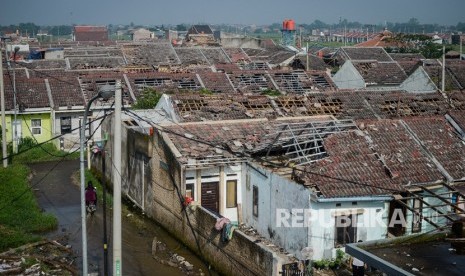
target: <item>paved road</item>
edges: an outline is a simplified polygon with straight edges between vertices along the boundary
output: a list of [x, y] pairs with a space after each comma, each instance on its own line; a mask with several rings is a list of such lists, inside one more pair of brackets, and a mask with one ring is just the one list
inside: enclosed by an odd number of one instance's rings
[[[80, 205], [80, 188], [78, 180], [72, 178], [79, 169], [79, 160], [71, 161], [39, 163], [30, 166], [34, 174], [31, 180], [39, 205], [47, 212], [55, 214], [60, 222], [57, 230], [48, 234], [46, 237], [57, 240], [61, 240], [72, 246], [77, 258], [75, 258], [81, 272], [82, 268], [82, 249]], [[179, 269], [160, 264], [153, 259], [151, 255], [152, 238], [156, 236], [175, 252], [183, 256], [198, 269], [207, 270], [198, 258], [172, 238], [158, 226], [154, 224], [141, 230], [133, 224], [128, 222], [126, 217], [122, 217], [122, 227], [123, 275], [183, 275]], [[88, 252], [88, 272], [103, 275], [104, 260], [103, 255], [103, 215], [102, 208], [98, 208], [94, 216], [87, 216]], [[109, 252], [109, 270], [112, 271], [111, 240], [111, 210], [108, 211], [107, 216], [108, 241], [110, 245]]]

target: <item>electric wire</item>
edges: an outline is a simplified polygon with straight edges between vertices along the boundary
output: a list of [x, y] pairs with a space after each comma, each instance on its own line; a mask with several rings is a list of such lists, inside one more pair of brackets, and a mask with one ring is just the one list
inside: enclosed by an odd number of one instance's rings
[[[383, 187], [379, 187], [363, 183], [361, 183], [344, 179], [338, 178], [336, 178], [320, 174], [314, 173], [312, 173], [323, 177], [329, 177], [336, 180], [348, 182], [353, 184], [360, 185], [368, 186], [380, 189], [387, 190], [388, 190], [387, 188]], [[170, 130], [162, 129], [162, 131], [176, 135], [186, 138], [185, 135], [177, 133], [174, 132]], [[217, 147], [221, 147], [221, 145], [208, 144], [211, 145], [209, 146]], [[192, 139], [195, 141], [200, 143], [203, 142], [206, 144], [204, 141], [196, 140]], [[389, 189], [389, 190], [394, 191], [398, 191], [400, 190]], [[307, 173], [311, 173], [313, 172], [304, 171], [303, 172]], [[76, 85], [72, 83], [66, 82], [67, 83], [74, 85]], [[179, 195], [179, 190], [177, 189], [176, 189], [178, 193]], [[55, 78], [61, 81], [63, 81], [57, 78]], [[173, 183], [176, 188], [177, 186]], [[57, 138], [53, 138], [51, 139], [55, 139]], [[158, 126], [159, 128], [161, 127], [159, 126]], [[171, 174], [170, 177], [172, 177]], [[7, 158], [9, 157], [4, 157]]]
[[[23, 149], [24, 150], [20, 150], [16, 153], [13, 153], [7, 156], [2, 158], [2, 160], [10, 158], [18, 155], [40, 146], [50, 142], [54, 140], [64, 136], [68, 134], [66, 133], [65, 133], [53, 137], [47, 140], [37, 144], [32, 147]], [[93, 122], [101, 119], [109, 115], [107, 114], [108, 115], [98, 117], [93, 121], [88, 122], [87, 124], [91, 124]], [[80, 129], [80, 127], [76, 127], [71, 130], [72, 131], [79, 129]], [[76, 141], [75, 143], [77, 143]]]
[[[305, 173], [311, 174], [330, 179], [335, 180], [341, 181], [353, 184], [358, 185], [394, 192], [406, 192], [403, 190], [395, 189], [387, 187], [383, 187], [375, 185], [346, 179], [318, 173], [309, 171], [307, 171], [290, 166], [279, 165], [263, 158], [255, 156], [251, 157], [247, 156], [244, 154], [233, 152], [227, 147], [220, 144], [216, 144], [209, 142], [205, 140], [199, 139], [192, 137], [186, 137], [186, 134], [178, 133], [167, 128], [156, 124], [156, 123], [151, 120], [142, 118], [130, 110], [125, 110], [139, 119], [140, 119], [148, 123], [162, 132], [168, 133], [174, 135], [199, 143], [210, 146], [210, 147], [217, 148], [227, 151], [235, 156], [241, 157], [245, 157], [249, 158], [253, 160], [267, 163], [272, 166], [280, 168], [289, 168]], [[187, 129], [185, 133], [188, 133]]]
[[[42, 182], [55, 168], [63, 162], [65, 158], [80, 149], [81, 148], [78, 148], [73, 151], [64, 155], [65, 156], [59, 156], [63, 159], [57, 161], [55, 165], [48, 172], [44, 174], [44, 176], [35, 183], [32, 184], [26, 189], [17, 196], [13, 198], [7, 203], [4, 206], [0, 207], [0, 211], [4, 209], [9, 205], [13, 204], [18, 200], [30, 190], [31, 190], [36, 186]], [[20, 153], [26, 152], [26, 151], [36, 147], [39, 147], [46, 142], [42, 142], [44, 143], [40, 143], [40, 145], [34, 145], [36, 146], [27, 149]], [[98, 128], [96, 128], [92, 134], [86, 141], [86, 143], [88, 142]], [[102, 117], [105, 117], [109, 115], [106, 115]], [[51, 139], [57, 139], [55, 138], [57, 137], [53, 138]], [[102, 121], [100, 122], [103, 122], [103, 118]], [[50, 141], [45, 141], [48, 142]]]

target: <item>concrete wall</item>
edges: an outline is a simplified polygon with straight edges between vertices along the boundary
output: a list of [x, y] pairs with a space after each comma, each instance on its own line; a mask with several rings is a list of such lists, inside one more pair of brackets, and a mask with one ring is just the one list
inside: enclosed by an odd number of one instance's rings
[[136, 29], [132, 35], [133, 42], [134, 41], [145, 41], [153, 39], [155, 37], [154, 33], [146, 29]]
[[[243, 185], [243, 214], [245, 223], [252, 226], [261, 234], [297, 257], [301, 258], [301, 250], [306, 247], [312, 248], [314, 252], [313, 259], [327, 259], [336, 257], [335, 238], [335, 215], [343, 213], [357, 213], [357, 240], [373, 240], [387, 237], [387, 228], [376, 224], [375, 216], [381, 211], [383, 222], [387, 223], [387, 217], [388, 203], [381, 200], [344, 202], [343, 200], [326, 203], [311, 201], [312, 190], [289, 179], [272, 173], [261, 168], [249, 165], [244, 165], [245, 177], [246, 181]], [[253, 186], [257, 186], [259, 194], [259, 206], [258, 217], [253, 215]], [[285, 211], [290, 211], [290, 216], [283, 220]], [[284, 225], [283, 221], [289, 222], [289, 228]], [[311, 218], [304, 212], [311, 212]], [[308, 225], [304, 224], [305, 220], [309, 221]]]
[[[262, 235], [296, 256], [300, 257], [300, 251], [304, 248], [308, 246], [307, 227], [286, 227], [286, 224], [280, 223], [281, 212], [276, 209], [282, 209], [284, 213], [285, 211], [294, 212], [289, 219], [289, 223], [298, 216], [297, 211], [309, 208], [311, 191], [307, 188], [279, 175], [270, 172], [262, 168], [249, 165], [244, 165], [245, 177], [242, 188], [243, 192], [243, 219], [246, 224], [252, 226]], [[259, 205], [258, 206], [258, 216], [253, 216], [253, 185], [258, 188]]]
[[[284, 259], [263, 245], [254, 242], [254, 240], [238, 230], [234, 232], [233, 238], [227, 243], [220, 241], [220, 233], [214, 227], [218, 217], [197, 204], [192, 204], [185, 208], [182, 203], [185, 193], [185, 171], [177, 159], [179, 155], [165, 135], [157, 131], [151, 136], [136, 131], [134, 127], [126, 127], [123, 123], [122, 148], [122, 193], [140, 206], [146, 215], [158, 222], [172, 234], [201, 256], [214, 267], [214, 269], [225, 275], [278, 275]], [[113, 153], [112, 144], [114, 127], [111, 119], [105, 120], [102, 131], [110, 133], [110, 139], [106, 145], [108, 153], [106, 160], [107, 178], [112, 175], [111, 157]], [[240, 176], [239, 167], [222, 169], [226, 175], [235, 172]], [[96, 169], [100, 168], [102, 164], [94, 163]], [[205, 170], [205, 174], [211, 174], [211, 171]], [[141, 160], [137, 155], [142, 156], [146, 160]], [[144, 165], [138, 164], [143, 161]], [[143, 172], [144, 176], [140, 176]]]
[[[220, 232], [213, 228], [218, 217], [198, 205], [190, 205], [184, 209], [181, 202], [185, 192], [185, 186], [183, 186], [184, 173], [180, 165], [176, 160], [178, 152], [173, 152], [170, 144], [165, 143], [166, 139], [163, 134], [155, 134], [153, 142], [153, 156], [151, 160], [153, 181], [149, 183], [149, 192], [146, 196], [147, 201], [146, 214], [154, 219], [171, 232], [175, 236], [199, 254], [215, 267], [218, 271], [227, 275], [277, 275], [281, 260], [270, 250], [256, 243], [251, 239], [239, 231], [235, 231], [232, 240], [227, 243], [220, 242]], [[206, 174], [212, 174], [209, 170]]]
[[261, 48], [260, 45], [260, 40], [255, 38], [239, 37], [221, 37], [221, 46], [225, 48], [250, 48], [257, 49]]
[[[313, 259], [329, 259], [335, 257], [337, 248], [335, 248], [336, 219], [334, 218], [339, 214], [357, 214], [357, 235], [356, 240], [361, 240], [365, 241], [381, 239], [386, 237], [387, 232], [387, 228], [380, 226], [376, 223], [375, 217], [380, 211], [382, 214], [382, 221], [387, 224], [388, 212], [384, 212], [389, 206], [383, 201], [355, 201], [347, 202], [334, 200], [334, 202], [322, 203], [318, 203], [312, 202], [312, 208], [318, 213], [318, 220], [313, 220], [308, 231], [309, 246], [312, 247], [314, 254]], [[339, 247], [343, 250], [345, 248]]]
[[[431, 220], [438, 225], [445, 225], [449, 222], [444, 216], [440, 216], [440, 214], [434, 210], [423, 204], [422, 212], [422, 216], [427, 218]], [[424, 201], [433, 206], [442, 205], [446, 204], [438, 198], [431, 197], [431, 194], [426, 192], [422, 192], [418, 195], [422, 196]], [[407, 225], [406, 230], [406, 235], [413, 234], [412, 229], [412, 225], [414, 217], [413, 212], [407, 209], [406, 216]], [[424, 233], [432, 231], [436, 228], [425, 220], [422, 220], [421, 233]], [[441, 188], [437, 189], [432, 189], [435, 193], [440, 194], [445, 198], [449, 198], [447, 194], [442, 194], [448, 191], [446, 188]], [[442, 213], [450, 213], [451, 209], [449, 206], [441, 206], [436, 208]], [[414, 200], [410, 199], [407, 204], [413, 208], [413, 201]]]
[[64, 50], [47, 50], [49, 51], [45, 51], [45, 54], [44, 59], [63, 59], [64, 57]]
[[70, 149], [74, 147], [79, 147], [80, 137], [80, 123], [82, 115], [82, 111], [78, 111], [74, 112], [55, 112], [53, 116], [54, 122], [53, 121], [54, 127], [53, 125], [54, 136], [61, 135], [61, 117], [71, 117], [71, 126], [72, 132], [64, 135], [63, 137], [63, 145], [65, 149]]
[[[17, 130], [18, 140], [19, 138], [32, 137], [32, 119], [41, 119], [41, 134], [34, 134], [34, 139], [39, 143], [47, 141], [52, 138], [52, 124], [51, 115], [49, 111], [45, 113], [17, 113], [16, 120], [18, 121]], [[6, 123], [7, 141], [13, 141], [13, 136], [14, 126], [13, 128], [14, 115], [13, 114], [5, 116]]]
[[236, 190], [237, 200], [237, 206], [242, 206], [242, 189], [241, 185], [242, 181], [241, 176], [241, 166], [239, 165], [234, 166], [230, 165], [226, 165], [213, 168], [193, 169], [186, 170], [185, 175], [185, 183], [193, 184], [195, 192], [194, 196], [194, 200], [197, 204], [202, 205], [201, 192], [201, 184], [207, 182], [219, 182], [219, 213], [233, 222], [238, 222], [238, 207], [231, 208], [227, 208], [226, 201], [227, 192], [226, 187], [227, 180], [236, 180], [237, 182]]
[[360, 89], [365, 88], [365, 83], [363, 78], [356, 69], [350, 61], [346, 61], [336, 73], [332, 78], [334, 82], [339, 89]]
[[405, 90], [408, 92], [415, 93], [433, 93], [438, 90], [438, 89], [434, 83], [429, 77], [422, 67], [418, 67], [400, 86], [400, 89]]

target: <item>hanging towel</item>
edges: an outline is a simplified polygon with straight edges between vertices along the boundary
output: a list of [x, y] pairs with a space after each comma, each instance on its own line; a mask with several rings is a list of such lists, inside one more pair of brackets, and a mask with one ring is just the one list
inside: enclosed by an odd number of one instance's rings
[[230, 220], [228, 218], [222, 217], [224, 218], [218, 218], [216, 223], [215, 225], [215, 229], [218, 231], [222, 230], [224, 227], [224, 225], [230, 223]]

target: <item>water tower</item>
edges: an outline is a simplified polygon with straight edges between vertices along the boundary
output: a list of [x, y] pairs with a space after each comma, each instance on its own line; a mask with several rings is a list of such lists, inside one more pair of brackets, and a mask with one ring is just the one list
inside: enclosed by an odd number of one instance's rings
[[291, 19], [286, 19], [283, 21], [282, 30], [282, 44], [288, 46], [295, 46], [295, 36], [296, 34], [295, 21]]

